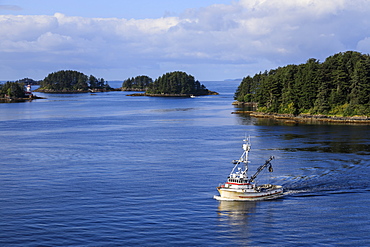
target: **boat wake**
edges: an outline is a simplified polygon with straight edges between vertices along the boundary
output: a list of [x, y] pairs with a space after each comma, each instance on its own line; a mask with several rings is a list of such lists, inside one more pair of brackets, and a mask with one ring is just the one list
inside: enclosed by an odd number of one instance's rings
[[352, 193], [370, 189], [370, 182], [368, 178], [370, 174], [370, 164], [362, 160], [354, 160], [350, 162], [346, 161], [347, 164], [340, 164], [336, 167], [320, 167], [302, 168], [304, 175], [291, 175], [278, 179], [279, 183], [284, 187], [284, 194], [294, 196], [317, 196], [338, 193]]

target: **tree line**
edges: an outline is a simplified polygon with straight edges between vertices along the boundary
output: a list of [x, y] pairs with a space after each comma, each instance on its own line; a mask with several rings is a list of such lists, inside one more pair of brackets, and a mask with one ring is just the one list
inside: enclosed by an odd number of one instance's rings
[[258, 104], [258, 111], [275, 113], [292, 114], [297, 115], [302, 113], [309, 114], [341, 115], [345, 116], [362, 115], [370, 116], [370, 56], [353, 51], [348, 51], [330, 56], [322, 63], [313, 58], [309, 59], [305, 64], [295, 65], [289, 65], [256, 74], [252, 77], [248, 76], [244, 78], [235, 92], [234, 99], [240, 102], [253, 102]]

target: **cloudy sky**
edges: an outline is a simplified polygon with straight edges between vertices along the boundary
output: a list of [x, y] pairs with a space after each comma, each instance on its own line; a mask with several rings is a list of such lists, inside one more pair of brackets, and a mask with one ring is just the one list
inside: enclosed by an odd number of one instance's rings
[[155, 79], [166, 72], [177, 71], [185, 71], [201, 81], [240, 78], [280, 66], [304, 63], [311, 57], [324, 61], [327, 56], [353, 49], [366, 54], [370, 53], [370, 0], [186, 0], [88, 0], [0, 0], [0, 80], [15, 80], [27, 77], [38, 80], [55, 71], [71, 69], [108, 80], [121, 80], [139, 75], [147, 75]]

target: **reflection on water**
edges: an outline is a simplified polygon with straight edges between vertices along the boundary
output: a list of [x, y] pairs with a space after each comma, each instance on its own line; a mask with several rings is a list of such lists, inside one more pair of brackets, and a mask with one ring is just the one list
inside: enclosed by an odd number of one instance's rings
[[155, 109], [151, 111], [156, 112], [161, 112], [165, 113], [170, 112], [176, 112], [196, 110], [196, 108], [176, 108], [172, 109]]
[[251, 235], [253, 232], [253, 225], [250, 221], [255, 217], [256, 213], [257, 202], [247, 202], [225, 201], [219, 201], [217, 213], [220, 224], [220, 228], [225, 232], [231, 233], [236, 235], [242, 241], [238, 244], [241, 246], [249, 246], [251, 242]]
[[302, 135], [291, 133], [287, 133], [281, 136], [284, 138], [282, 139], [287, 140], [292, 140], [298, 138], [306, 138], [306, 135]]
[[243, 225], [247, 223], [247, 219], [251, 214], [255, 214], [257, 202], [247, 202], [227, 201], [219, 201], [219, 204], [217, 213], [220, 217], [220, 221], [225, 219], [232, 220], [231, 224], [234, 225], [239, 225], [239, 224]]

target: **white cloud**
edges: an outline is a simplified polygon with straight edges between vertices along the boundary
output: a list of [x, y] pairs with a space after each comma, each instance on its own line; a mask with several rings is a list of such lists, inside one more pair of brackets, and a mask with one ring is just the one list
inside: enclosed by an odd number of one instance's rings
[[359, 41], [357, 47], [357, 49], [364, 52], [365, 53], [369, 54], [370, 52], [370, 37], [368, 37], [364, 38], [365, 39]]
[[96, 70], [106, 73], [98, 77], [122, 79], [137, 75], [132, 73], [149, 74], [155, 78], [171, 69], [193, 71], [202, 74], [194, 76], [203, 79], [217, 79], [240, 77], [287, 64], [304, 62], [311, 57], [322, 59], [337, 52], [348, 50], [355, 50], [369, 52], [370, 22], [367, 14], [370, 9], [370, 2], [365, 0], [241, 0], [230, 5], [214, 5], [204, 8], [187, 10], [177, 17], [167, 17], [156, 19], [146, 19], [90, 18], [68, 16], [58, 13], [52, 16], [20, 16], [6, 15], [0, 16], [0, 58], [0, 79], [8, 79], [4, 76], [16, 76], [16, 71], [38, 69], [34, 76], [41, 78], [58, 69], [73, 69], [86, 71], [94, 75]]
[[57, 28], [58, 23], [56, 21], [54, 17], [48, 16], [20, 16], [6, 15], [2, 15], [0, 18], [0, 22], [1, 26], [0, 31], [0, 39], [12, 40], [16, 41], [23, 40], [33, 40], [37, 38], [44, 33]]

